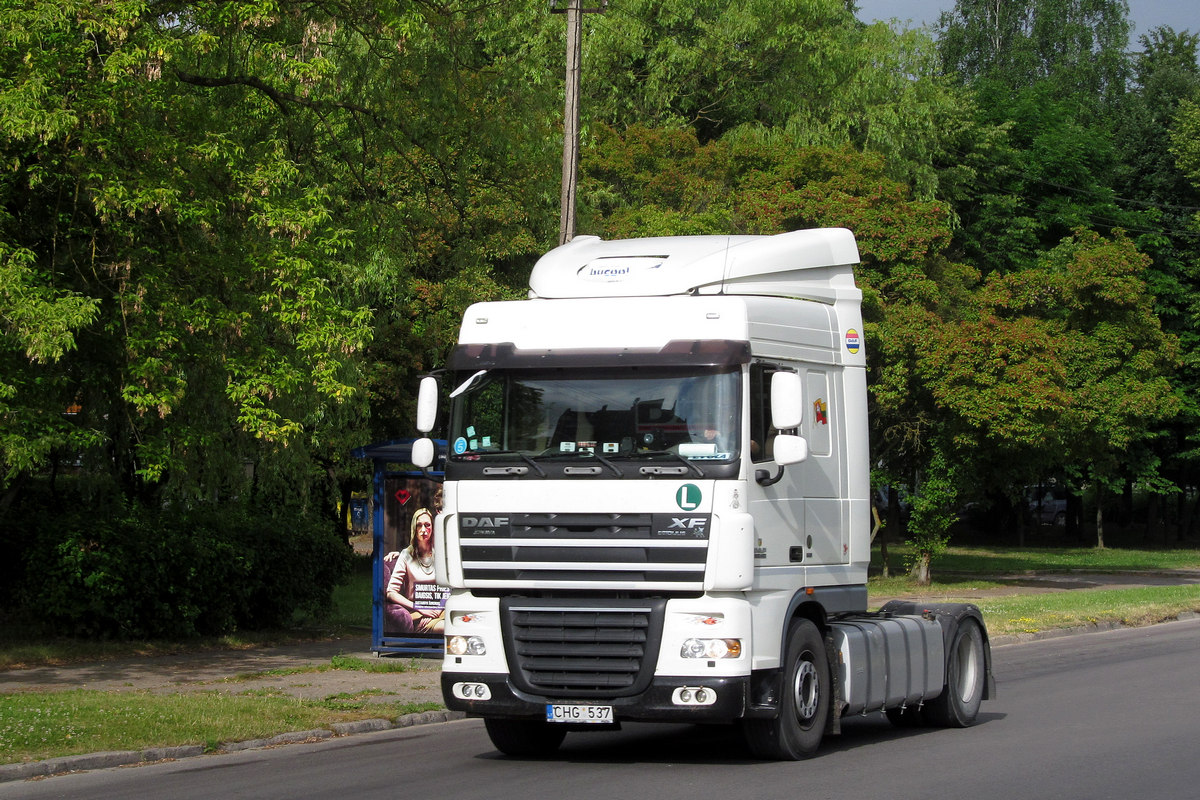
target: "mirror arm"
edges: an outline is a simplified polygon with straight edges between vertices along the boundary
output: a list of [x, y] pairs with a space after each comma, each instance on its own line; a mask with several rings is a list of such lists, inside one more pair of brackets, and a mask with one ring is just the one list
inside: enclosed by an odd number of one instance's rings
[[[755, 471], [755, 479], [758, 484], [765, 487], [774, 485], [782, 479], [785, 473], [786, 465], [779, 465], [775, 475], [771, 476], [768, 470], [764, 469], [759, 469]], [[789, 435], [797, 435], [799, 429], [793, 428], [784, 430], [780, 430], [779, 433]]]
[[762, 486], [770, 486], [779, 482], [783, 477], [786, 468], [783, 466], [779, 466], [776, 475], [771, 476], [768, 470], [762, 469], [755, 470], [755, 479], [758, 484]]

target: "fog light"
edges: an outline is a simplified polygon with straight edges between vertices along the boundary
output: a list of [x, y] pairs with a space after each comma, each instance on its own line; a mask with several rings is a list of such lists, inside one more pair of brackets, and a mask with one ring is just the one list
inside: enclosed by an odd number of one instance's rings
[[672, 692], [672, 704], [679, 706], [713, 706], [716, 701], [716, 693], [713, 689], [706, 687], [679, 687]]
[[452, 687], [452, 694], [457, 698], [468, 700], [491, 700], [490, 688], [485, 684], [481, 683], [455, 683]]

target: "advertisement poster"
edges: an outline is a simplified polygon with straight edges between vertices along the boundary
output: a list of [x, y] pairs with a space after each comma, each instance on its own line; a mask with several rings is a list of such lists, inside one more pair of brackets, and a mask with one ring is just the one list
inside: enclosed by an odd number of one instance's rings
[[435, 547], [434, 517], [441, 511], [441, 485], [419, 477], [399, 477], [388, 479], [385, 495], [385, 530], [381, 582], [384, 609], [383, 632], [385, 636], [438, 638], [444, 634], [444, 606], [450, 589], [436, 584], [433, 562]]

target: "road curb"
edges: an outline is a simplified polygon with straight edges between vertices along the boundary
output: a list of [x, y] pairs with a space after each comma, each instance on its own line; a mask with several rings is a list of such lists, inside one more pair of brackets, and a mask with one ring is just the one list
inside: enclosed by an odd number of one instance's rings
[[117, 767], [197, 756], [205, 753], [202, 744], [177, 747], [161, 747], [138, 751], [114, 751], [56, 758], [40, 761], [0, 766], [0, 783], [11, 781], [42, 777], [61, 773]]
[[[1090, 623], [1086, 625], [1024, 633], [990, 636], [989, 640], [992, 646], [1004, 646], [1044, 640], [1061, 638], [1075, 635], [1100, 632], [1135, 627], [1151, 627], [1149, 626], [1129, 626], [1117, 621]], [[1200, 618], [1200, 614], [1190, 611], [1180, 612], [1176, 617], [1163, 621], [1164, 623], [1193, 620]]]
[[[117, 751], [61, 757], [26, 763], [0, 765], [0, 783], [44, 777], [72, 772], [129, 766], [194, 757], [206, 754], [204, 745], [188, 745], [175, 747], [160, 747], [141, 750]], [[393, 719], [376, 718], [351, 722], [333, 724], [327, 729], [288, 732], [267, 738], [237, 742], [223, 743], [209, 754], [231, 753], [304, 742], [318, 741], [338, 737], [452, 721], [465, 718], [465, 712], [439, 710], [409, 714]]]

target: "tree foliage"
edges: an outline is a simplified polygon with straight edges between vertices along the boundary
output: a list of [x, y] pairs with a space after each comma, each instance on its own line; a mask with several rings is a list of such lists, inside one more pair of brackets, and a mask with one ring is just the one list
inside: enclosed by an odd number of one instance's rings
[[[395, 3], [195, 2], [163, 7], [125, 0], [6, 5], [0, 12], [0, 144], [6, 168], [0, 183], [0, 459], [5, 479], [0, 513], [12, 518], [43, 509], [21, 491], [48, 477], [53, 491], [89, 504], [115, 497], [139, 504], [283, 506], [325, 520], [332, 536], [335, 503], [356, 471], [348, 452], [370, 438], [367, 349], [374, 334], [409, 307], [462, 301], [464, 284], [476, 285], [542, 246], [545, 162], [555, 154], [547, 105], [527, 90], [518, 22], [493, 13], [485, 26], [470, 25], [476, 6]], [[436, 325], [412, 341], [436, 353], [446, 330]], [[394, 360], [416, 371], [406, 354]]]
[[[442, 365], [464, 307], [474, 300], [520, 296], [529, 264], [554, 241], [562, 128], [563, 20], [540, 2], [207, 0], [152, 5], [133, 0], [37, 0], [0, 6], [0, 523], [64, 499], [121, 511], [132, 530], [152, 513], [272, 507], [327, 521], [357, 473], [348, 451], [374, 438], [406, 436], [416, 375]], [[1127, 4], [1121, 0], [960, 0], [930, 35], [857, 22], [845, 0], [714, 2], [630, 0], [585, 17], [581, 231], [613, 236], [771, 232], [821, 225], [849, 226], [858, 237], [870, 371], [873, 463], [891, 483], [930, 490], [915, 535], [936, 551], [956, 487], [1003, 486], [1010, 495], [1040, 477], [1188, 490], [1200, 462], [1199, 391], [1200, 72], [1196, 34], [1155, 28], [1129, 54]]]
[[1026, 88], [1044, 82], [1051, 84], [1060, 97], [1076, 95], [1097, 100], [1117, 97], [1122, 91], [1129, 67], [1124, 55], [1130, 29], [1126, 0], [958, 0], [953, 10], [943, 13], [939, 21], [939, 42], [945, 71], [967, 82], [985, 78], [995, 80], [1011, 88]]

